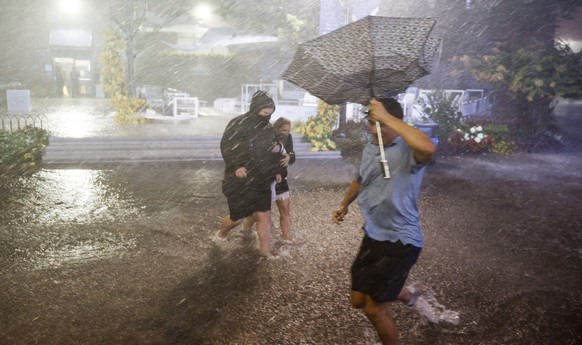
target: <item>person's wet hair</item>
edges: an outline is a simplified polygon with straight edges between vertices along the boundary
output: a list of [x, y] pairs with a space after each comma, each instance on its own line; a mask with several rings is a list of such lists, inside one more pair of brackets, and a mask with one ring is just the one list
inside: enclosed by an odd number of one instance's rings
[[378, 101], [382, 103], [388, 112], [393, 116], [401, 120], [402, 120], [404, 116], [403, 109], [401, 105], [396, 99], [392, 98], [379, 98]]
[[288, 119], [284, 117], [279, 117], [273, 124], [274, 129], [276, 130], [280, 128], [285, 125], [291, 125], [291, 121]]

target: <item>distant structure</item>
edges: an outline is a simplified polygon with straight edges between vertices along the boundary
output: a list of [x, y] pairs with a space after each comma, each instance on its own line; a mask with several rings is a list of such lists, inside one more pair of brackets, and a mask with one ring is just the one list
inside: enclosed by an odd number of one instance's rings
[[379, 0], [354, 0], [350, 1], [334, 0], [321, 0], [320, 5], [320, 29], [319, 34], [323, 35], [335, 30], [345, 25], [358, 20], [369, 15], [374, 15], [378, 13], [379, 9]]

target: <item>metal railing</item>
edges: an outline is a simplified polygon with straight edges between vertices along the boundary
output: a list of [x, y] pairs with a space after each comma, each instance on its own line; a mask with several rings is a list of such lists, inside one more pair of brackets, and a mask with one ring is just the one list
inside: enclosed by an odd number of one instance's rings
[[476, 116], [484, 116], [490, 114], [492, 105], [487, 96], [482, 98], [476, 99], [459, 104], [459, 110], [463, 115], [463, 117]]
[[172, 96], [168, 106], [172, 108], [172, 116], [177, 117], [181, 116], [181, 115], [185, 114], [192, 117], [198, 117], [199, 109], [199, 102], [197, 97], [181, 96]]
[[39, 114], [19, 114], [15, 115], [0, 115], [0, 130], [10, 132], [23, 129], [29, 127], [34, 127], [47, 130], [49, 129], [48, 119], [45, 115]]

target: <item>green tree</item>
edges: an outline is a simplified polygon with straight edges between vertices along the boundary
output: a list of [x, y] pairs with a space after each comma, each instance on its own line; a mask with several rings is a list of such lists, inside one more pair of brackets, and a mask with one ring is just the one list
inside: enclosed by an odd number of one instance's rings
[[111, 24], [111, 28], [116, 34], [122, 38], [125, 43], [125, 65], [127, 94], [132, 97], [136, 97], [136, 78], [135, 74], [136, 64], [136, 60], [141, 53], [147, 50], [147, 44], [148, 40], [139, 40], [143, 36], [142, 27], [147, 26], [157, 31], [179, 17], [187, 17], [191, 19], [188, 12], [193, 6], [202, 1], [172, 0], [161, 2], [153, 2], [146, 0], [109, 0], [109, 17]]
[[104, 47], [101, 56], [101, 76], [103, 88], [106, 95], [110, 97], [125, 95], [127, 95], [127, 90], [125, 86], [124, 70], [122, 57], [121, 55], [125, 45], [124, 39], [111, 30], [107, 30], [104, 35]]
[[476, 80], [488, 83], [495, 87], [500, 98], [506, 96], [510, 99], [506, 102], [497, 102], [495, 110], [514, 122], [515, 127], [525, 149], [534, 149], [548, 130], [552, 128], [553, 122], [553, 109], [556, 97], [568, 97], [577, 98], [582, 97], [582, 53], [573, 53], [571, 49], [560, 42], [550, 45], [543, 42], [534, 41], [525, 47], [508, 44], [502, 44], [492, 50], [491, 54], [476, 58], [466, 56], [461, 59], [467, 69], [472, 72]]
[[442, 56], [439, 63], [429, 76], [420, 79], [415, 85], [425, 88], [472, 88], [481, 87], [485, 85], [477, 83], [467, 71], [455, 68], [454, 57], [464, 55], [477, 56], [485, 54], [499, 42], [503, 42], [517, 46], [527, 46], [531, 41], [552, 42], [560, 19], [571, 17], [582, 4], [582, 0], [521, 0], [471, 1], [471, 6], [467, 6], [465, 1], [453, 0], [393, 0], [389, 1], [381, 1], [379, 15], [390, 16], [430, 17], [438, 19], [432, 36], [443, 38]]
[[105, 93], [109, 96], [116, 111], [115, 120], [121, 123], [127, 123], [146, 122], [146, 118], [134, 116], [137, 111], [144, 106], [145, 100], [129, 97], [124, 78], [125, 73], [123, 64], [121, 54], [125, 45], [124, 39], [114, 32], [110, 30], [104, 34], [105, 44], [101, 57], [102, 68], [101, 73], [102, 82]]

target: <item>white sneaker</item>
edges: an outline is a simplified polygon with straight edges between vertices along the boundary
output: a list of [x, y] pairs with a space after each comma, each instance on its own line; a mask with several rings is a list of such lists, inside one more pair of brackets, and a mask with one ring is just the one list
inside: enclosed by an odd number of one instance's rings
[[411, 310], [415, 308], [414, 307], [419, 298], [422, 294], [422, 292], [421, 290], [414, 287], [415, 286], [411, 286], [407, 288], [411, 294], [411, 298], [409, 300], [405, 305], [407, 309]]

